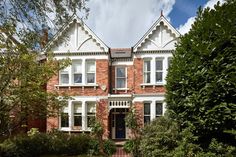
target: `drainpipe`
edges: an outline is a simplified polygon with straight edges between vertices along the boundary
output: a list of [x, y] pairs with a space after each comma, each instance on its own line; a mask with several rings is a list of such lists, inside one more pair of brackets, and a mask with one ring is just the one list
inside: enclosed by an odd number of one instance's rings
[[111, 51], [109, 47], [109, 64], [110, 62], [109, 69], [109, 92], [108, 90], [109, 93], [107, 94], [112, 94], [112, 62]]

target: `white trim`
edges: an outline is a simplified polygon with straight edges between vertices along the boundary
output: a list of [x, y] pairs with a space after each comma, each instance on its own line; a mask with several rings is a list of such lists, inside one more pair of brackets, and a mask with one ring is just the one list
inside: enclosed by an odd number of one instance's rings
[[133, 61], [113, 61], [112, 64], [112, 66], [122, 66], [129, 65], [133, 65]]

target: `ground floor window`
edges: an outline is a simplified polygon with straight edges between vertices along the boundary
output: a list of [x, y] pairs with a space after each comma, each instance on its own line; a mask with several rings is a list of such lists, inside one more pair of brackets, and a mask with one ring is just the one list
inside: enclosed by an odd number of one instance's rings
[[150, 122], [151, 117], [150, 106], [152, 104], [148, 103], [144, 103], [144, 122], [145, 124]]
[[64, 107], [60, 115], [60, 126], [62, 130], [89, 130], [92, 125], [95, 121], [96, 113], [96, 102], [77, 101], [69, 101], [68, 104], [68, 106]]
[[159, 117], [163, 115], [163, 103], [161, 102], [156, 102], [156, 117]]

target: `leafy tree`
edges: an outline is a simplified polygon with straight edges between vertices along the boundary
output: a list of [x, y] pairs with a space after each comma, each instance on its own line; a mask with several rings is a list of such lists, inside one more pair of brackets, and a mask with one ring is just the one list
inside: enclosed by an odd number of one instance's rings
[[2, 33], [0, 35], [0, 46], [1, 50], [0, 57], [0, 121], [0, 136], [7, 133], [12, 131], [16, 128], [22, 125], [27, 125], [28, 118], [46, 118], [46, 115], [52, 114], [60, 108], [65, 103], [64, 99], [58, 99], [58, 95], [56, 92], [52, 93], [46, 91], [46, 84], [49, 79], [57, 73], [57, 71], [63, 68], [69, 64], [69, 61], [65, 60], [58, 61], [54, 60], [48, 53], [48, 58], [42, 62], [39, 58], [44, 56], [39, 56], [38, 53], [30, 51], [24, 44], [20, 44], [12, 39], [15, 39], [8, 34]]
[[222, 6], [218, 3], [214, 7], [214, 9], [199, 9], [198, 15], [189, 33], [181, 37], [176, 49], [172, 63], [168, 73], [166, 86], [167, 90], [166, 99], [169, 112], [172, 119], [177, 120], [180, 124], [182, 129], [190, 126], [193, 134], [199, 137], [198, 141], [203, 147], [207, 147], [212, 140], [214, 138], [221, 142], [230, 144], [235, 146], [235, 136], [229, 133], [235, 133], [236, 125], [236, 42], [236, 1], [232, 0], [227, 0]]

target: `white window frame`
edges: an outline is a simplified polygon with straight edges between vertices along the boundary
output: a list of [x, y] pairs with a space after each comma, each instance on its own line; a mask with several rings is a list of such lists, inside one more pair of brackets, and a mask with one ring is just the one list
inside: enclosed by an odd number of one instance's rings
[[[94, 117], [96, 120], [96, 109], [97, 105], [96, 107], [96, 102], [92, 101], [87, 101], [86, 104], [86, 112], [85, 110], [86, 114], [86, 118], [85, 116], [86, 120], [86, 126], [84, 126], [88, 129], [90, 129], [92, 128], [88, 126], [89, 122], [88, 121], [88, 117]], [[95, 108], [95, 112], [92, 113], [95, 115], [88, 115], [88, 104], [93, 104]]]
[[[152, 69], [151, 66], [152, 68], [151, 59], [149, 58], [145, 58], [143, 61], [143, 83], [146, 84], [151, 84], [152, 80], [151, 78], [152, 76], [152, 72], [151, 74]], [[149, 62], [150, 66], [150, 71], [145, 71], [145, 62]], [[150, 78], [150, 82], [145, 82], [145, 74], [146, 76], [149, 72], [149, 78], [150, 76], [149, 80]]]
[[[164, 83], [164, 78], [165, 80], [164, 75], [164, 58], [162, 57], [159, 57], [155, 58], [155, 83], [157, 84]], [[156, 66], [156, 62], [158, 61], [162, 61], [162, 70], [157, 70]], [[157, 81], [156, 73], [157, 73], [160, 72], [162, 73], [162, 80], [161, 81]]]
[[[71, 114], [72, 112], [71, 118], [72, 116], [72, 120], [71, 124], [72, 122], [72, 127], [76, 128], [77, 127], [80, 131], [82, 128], [83, 117], [82, 114], [83, 110], [82, 109], [82, 102], [78, 101], [73, 101], [72, 104], [72, 110]], [[80, 104], [81, 106], [81, 116], [80, 114], [81, 118], [81, 126], [75, 126], [75, 112], [76, 114], [75, 109], [75, 104]], [[78, 113], [80, 113], [79, 111]]]
[[[59, 84], [64, 85], [69, 85], [71, 83], [70, 80], [71, 79], [70, 74], [70, 66], [67, 67], [59, 71]], [[62, 79], [61, 75], [64, 74], [66, 74], [67, 71], [68, 77], [68, 83], [62, 83]]]
[[[155, 104], [155, 117], [157, 118], [163, 116], [164, 112], [164, 103], [161, 101], [156, 101]], [[161, 110], [162, 113], [161, 114], [157, 114], [156, 110], [157, 112], [157, 106], [156, 108], [157, 104], [161, 104], [162, 108], [162, 112]]]
[[[147, 117], [149, 117], [149, 122], [151, 122], [151, 104], [153, 103], [149, 102], [144, 102], [143, 105], [143, 113], [144, 117], [143, 118], [144, 122], [143, 120], [144, 124], [148, 124], [149, 123], [145, 123], [145, 117], [149, 116]], [[148, 114], [145, 114], [145, 104], [148, 104], [149, 106], [150, 111], [148, 112], [150, 112], [148, 116]]]
[[[116, 66], [115, 69], [115, 88], [118, 89], [122, 89], [120, 90], [124, 89], [127, 89], [127, 67], [125, 66]], [[118, 88], [117, 85], [117, 77], [118, 79], [117, 74], [117, 69], [120, 68], [125, 68], [125, 77], [118, 77], [120, 78], [124, 78], [125, 80], [125, 87], [123, 88]]]
[[[90, 59], [89, 60], [85, 60], [85, 75], [86, 79], [85, 80], [85, 84], [95, 84], [96, 82], [96, 60]], [[94, 72], [88, 72], [88, 68], [87, 70], [88, 66], [88, 63], [90, 62], [94, 62], [95, 70]], [[94, 74], [94, 82], [92, 83], [88, 83], [87, 78], [87, 74]]]
[[[83, 76], [84, 78], [83, 69], [83, 61], [78, 59], [79, 60], [76, 59], [74, 60], [72, 60], [71, 71], [71, 75], [72, 81], [71, 79], [72, 84], [82, 84], [83, 82]], [[74, 68], [73, 63], [76, 62], [78, 63], [78, 61], [81, 65], [81, 73], [75, 72], [74, 73]], [[81, 82], [82, 83], [75, 83], [74, 80], [74, 74], [81, 74], [82, 75]]]

